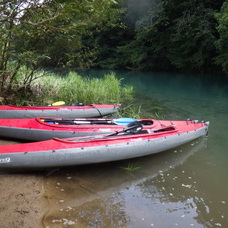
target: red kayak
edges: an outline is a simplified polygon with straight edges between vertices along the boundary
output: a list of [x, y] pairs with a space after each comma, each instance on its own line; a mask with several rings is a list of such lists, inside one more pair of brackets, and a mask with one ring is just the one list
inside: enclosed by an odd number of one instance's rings
[[198, 123], [198, 121], [185, 121], [185, 123], [178, 125], [161, 126], [155, 130], [147, 130], [143, 129], [143, 125], [136, 121], [129, 124], [121, 131], [115, 133], [98, 135], [94, 136], [78, 137], [63, 139], [54, 138], [54, 139], [45, 141], [11, 145], [0, 146], [0, 171], [19, 169], [42, 169], [54, 167], [69, 166], [96, 163], [107, 162], [143, 156], [149, 155], [171, 149], [179, 146], [206, 135], [208, 131], [209, 122]]
[[[23, 119], [0, 119], [0, 137], [8, 138], [31, 141], [39, 141], [51, 139], [55, 137], [60, 138], [65, 138], [85, 136], [108, 133], [110, 134], [114, 132], [122, 130], [124, 126], [136, 120], [132, 118], [120, 118], [116, 119], [106, 118], [69, 118], [65, 118], [37, 117], [39, 118]], [[179, 126], [185, 125], [189, 122], [183, 121], [176, 121], [148, 119], [138, 119], [139, 123], [142, 124], [144, 129], [153, 130], [159, 129], [163, 127], [174, 126], [172, 125]]]
[[69, 106], [65, 105], [55, 106], [24, 106], [4, 105], [0, 106], [0, 119], [13, 119], [11, 118], [17, 119], [26, 118], [47, 117], [60, 117], [62, 116], [70, 118], [85, 117], [89, 118], [90, 117], [100, 117], [112, 114], [118, 111], [121, 105], [119, 104], [109, 105], [105, 105], [91, 104], [89, 105], [73, 105]]

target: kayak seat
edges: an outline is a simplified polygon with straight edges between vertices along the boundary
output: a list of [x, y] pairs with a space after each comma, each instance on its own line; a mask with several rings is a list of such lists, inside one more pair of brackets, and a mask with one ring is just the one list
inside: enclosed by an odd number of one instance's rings
[[151, 120], [152, 121], [144, 120], [140, 120], [139, 122], [143, 125], [153, 125], [155, 123]]

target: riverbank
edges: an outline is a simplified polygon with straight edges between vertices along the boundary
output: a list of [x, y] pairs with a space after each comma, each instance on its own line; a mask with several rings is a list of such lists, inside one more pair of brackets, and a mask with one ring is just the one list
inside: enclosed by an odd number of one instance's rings
[[[43, 186], [44, 180], [44, 175], [41, 173], [24, 173], [20, 174], [0, 174], [0, 178], [1, 182], [0, 187], [0, 217], [1, 223], [0, 227], [5, 228], [15, 228], [20, 227], [27, 228], [42, 227], [42, 218], [46, 211], [48, 206], [44, 198], [44, 190]], [[16, 142], [13, 142], [0, 140], [0, 145], [6, 144], [12, 144]]]

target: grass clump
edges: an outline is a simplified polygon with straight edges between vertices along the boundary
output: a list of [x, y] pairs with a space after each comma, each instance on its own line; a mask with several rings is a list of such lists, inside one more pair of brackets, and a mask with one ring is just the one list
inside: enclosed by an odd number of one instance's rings
[[24, 66], [22, 66], [19, 71], [15, 80], [11, 85], [11, 90], [7, 93], [0, 91], [0, 100], [1, 104], [30, 105], [47, 105], [59, 101], [64, 101], [67, 106], [77, 102], [81, 102], [85, 104], [115, 104], [119, 103], [123, 106], [117, 115], [120, 117], [125, 117], [140, 118], [139, 112], [140, 114], [141, 109], [135, 105], [133, 105], [134, 101], [134, 91], [132, 86], [126, 85], [122, 85], [122, 80], [117, 78], [114, 73], [105, 74], [102, 78], [94, 78], [82, 76], [75, 72], [70, 72], [66, 75], [62, 76], [58, 74], [42, 70], [36, 71], [31, 74], [31, 70]]
[[[69, 74], [64, 77], [57, 76], [52, 74], [48, 75], [36, 80], [33, 85], [34, 88], [40, 87], [43, 103], [47, 103], [53, 102], [59, 100], [63, 100], [69, 104], [77, 102], [82, 102], [86, 104], [96, 103], [97, 104], [101, 104], [130, 102], [133, 98], [133, 86], [121, 86], [121, 80], [117, 79], [114, 73], [107, 74], [102, 78], [95, 78], [83, 77], [74, 72], [70, 72]], [[48, 101], [46, 98], [48, 95]]]
[[136, 163], [129, 163], [125, 166], [123, 167], [119, 167], [127, 173], [131, 175], [134, 175], [131, 173], [141, 168], [139, 165], [138, 167]]

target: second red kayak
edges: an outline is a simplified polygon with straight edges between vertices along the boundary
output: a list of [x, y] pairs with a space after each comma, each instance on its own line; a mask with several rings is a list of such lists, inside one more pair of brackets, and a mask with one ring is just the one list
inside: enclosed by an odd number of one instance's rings
[[[65, 138], [87, 136], [107, 133], [109, 134], [114, 132], [119, 131], [126, 125], [137, 120], [132, 118], [120, 118], [116, 119], [108, 118], [64, 118], [42, 117], [37, 118], [29, 119], [0, 119], [0, 137], [16, 139], [30, 141], [39, 141], [51, 139], [55, 137], [60, 138]], [[153, 130], [169, 128], [170, 126], [174, 126], [180, 128], [191, 123], [191, 121], [174, 121], [166, 120], [144, 119], [138, 119], [137, 121], [142, 124], [144, 129], [149, 130]]]

